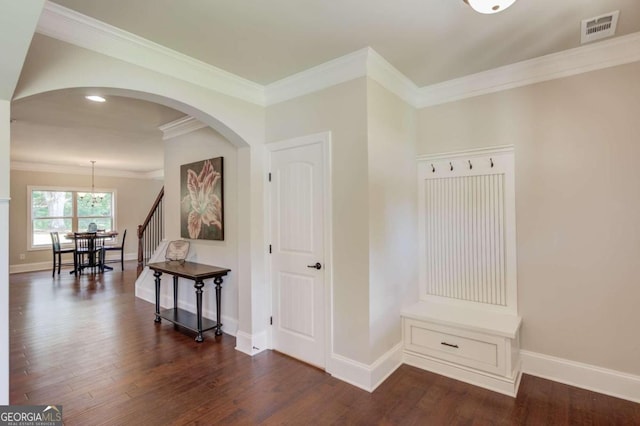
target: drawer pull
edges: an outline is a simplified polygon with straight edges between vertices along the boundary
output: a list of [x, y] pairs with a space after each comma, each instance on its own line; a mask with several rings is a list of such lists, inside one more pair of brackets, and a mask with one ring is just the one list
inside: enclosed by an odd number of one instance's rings
[[441, 345], [443, 345], [454, 348], [459, 348], [459, 346], [455, 344], [451, 344], [446, 342], [441, 342]]

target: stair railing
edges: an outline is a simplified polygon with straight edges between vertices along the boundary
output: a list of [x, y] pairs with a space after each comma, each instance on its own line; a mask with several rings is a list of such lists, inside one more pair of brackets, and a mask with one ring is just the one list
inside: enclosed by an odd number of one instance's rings
[[138, 226], [137, 232], [138, 240], [138, 273], [140, 273], [153, 253], [157, 248], [164, 237], [163, 203], [164, 191], [164, 186], [160, 191], [143, 224]]

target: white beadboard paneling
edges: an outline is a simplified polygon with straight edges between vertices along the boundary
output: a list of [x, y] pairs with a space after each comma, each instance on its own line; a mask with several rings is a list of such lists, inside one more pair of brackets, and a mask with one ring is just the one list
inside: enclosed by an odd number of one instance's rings
[[428, 265], [426, 286], [427, 294], [505, 306], [506, 298], [504, 262], [504, 215], [502, 214], [504, 198], [504, 174], [487, 174], [483, 175], [430, 179], [425, 181], [425, 208], [426, 231], [424, 237], [426, 241], [426, 261]]
[[420, 285], [421, 300], [436, 299], [484, 305], [517, 313], [517, 300], [515, 266], [515, 196], [513, 172], [513, 150], [505, 147], [499, 147], [492, 151], [487, 149], [420, 157], [419, 162], [419, 179]]

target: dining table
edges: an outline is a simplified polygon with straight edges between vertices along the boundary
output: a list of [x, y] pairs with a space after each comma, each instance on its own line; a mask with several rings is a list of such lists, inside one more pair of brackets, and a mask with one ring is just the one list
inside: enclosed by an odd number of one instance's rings
[[[91, 233], [96, 235], [96, 238], [101, 238], [105, 239], [109, 238], [113, 238], [119, 235], [120, 234], [116, 231], [95, 231], [97, 232], [92, 232]], [[72, 240], [76, 239], [75, 238], [75, 233], [73, 232], [69, 232], [64, 235], [66, 239]], [[78, 233], [90, 233], [90, 232], [84, 231], [78, 231]]]
[[[105, 264], [103, 264], [101, 259], [97, 264], [94, 258], [90, 258], [89, 264], [85, 265], [79, 265], [74, 263], [74, 269], [69, 273], [75, 274], [83, 269], [87, 267], [100, 267], [98, 268], [100, 271], [107, 270], [113, 270], [113, 268]], [[81, 231], [77, 233], [88, 234], [92, 235], [95, 239], [99, 239], [103, 240], [115, 238], [118, 234], [118, 232], [113, 230], [108, 231], [104, 230], [99, 230], [94, 232]], [[72, 232], [69, 232], [64, 235], [66, 239], [74, 241], [76, 237], [76, 233]]]

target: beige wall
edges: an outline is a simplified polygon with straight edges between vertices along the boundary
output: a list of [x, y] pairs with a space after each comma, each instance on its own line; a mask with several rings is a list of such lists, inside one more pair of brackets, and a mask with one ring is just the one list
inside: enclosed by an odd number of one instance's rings
[[369, 278], [370, 342], [371, 350], [369, 362], [373, 362], [401, 341], [400, 309], [409, 301], [417, 299], [417, 230], [416, 147], [415, 110], [395, 95], [370, 78], [367, 85], [369, 217]]
[[240, 327], [249, 337], [240, 345], [246, 353], [254, 346], [265, 347], [252, 341], [255, 335], [266, 336], [267, 318], [263, 308], [252, 297], [261, 302], [264, 291], [264, 246], [262, 206], [264, 173], [262, 169], [265, 115], [264, 108], [162, 73], [162, 69], [155, 71], [40, 35], [35, 34], [15, 95], [13, 100], [53, 90], [80, 87], [99, 87], [104, 94], [132, 97], [162, 104], [183, 112], [212, 127], [237, 147], [244, 147], [238, 160], [247, 166], [240, 169], [245, 174], [239, 177], [239, 198], [242, 208], [238, 208], [238, 222], [241, 229], [238, 244], [240, 248], [239, 271], [245, 278], [238, 282], [247, 284], [238, 291], [245, 296], [239, 300]]
[[[15, 266], [52, 261], [50, 246], [43, 250], [28, 250], [28, 194], [27, 186], [72, 187], [86, 187], [89, 182], [90, 175], [65, 174], [12, 170], [10, 180], [11, 199], [9, 213], [9, 265]], [[142, 224], [162, 186], [163, 182], [158, 180], [125, 178], [101, 176], [97, 173], [96, 178], [97, 187], [108, 189], [115, 189], [117, 193], [116, 204], [116, 211], [117, 230], [122, 233], [127, 228], [127, 237], [125, 243], [125, 255], [137, 256], [137, 241], [136, 234], [138, 225]], [[25, 260], [18, 259], [21, 253], [25, 254]]]
[[268, 107], [266, 114], [266, 141], [273, 142], [331, 130], [332, 145], [333, 239], [333, 351], [338, 354], [365, 363], [369, 362], [369, 311], [368, 209], [367, 131], [366, 116], [366, 78], [361, 78], [308, 95]]
[[638, 338], [640, 287], [640, 140], [640, 62], [419, 110], [418, 116], [418, 154], [424, 154], [509, 144], [515, 145], [516, 171], [516, 202], [519, 311], [523, 318], [522, 341], [523, 349], [640, 375], [640, 342]]
[[[180, 205], [181, 201], [180, 186], [180, 165], [222, 156], [223, 162], [224, 241], [190, 240], [190, 248], [188, 260], [201, 263], [229, 268], [232, 272], [224, 278], [221, 314], [235, 322], [238, 322], [238, 287], [237, 283], [238, 261], [238, 187], [237, 148], [232, 145], [218, 133], [207, 127], [188, 134], [173, 138], [165, 142], [165, 210], [166, 240], [182, 239], [180, 229]], [[203, 300], [203, 310], [214, 312], [216, 311], [214, 286], [206, 286]], [[193, 285], [180, 287], [180, 299], [194, 305]], [[168, 295], [171, 287], [167, 285], [163, 289]], [[223, 321], [229, 331], [229, 321]]]

